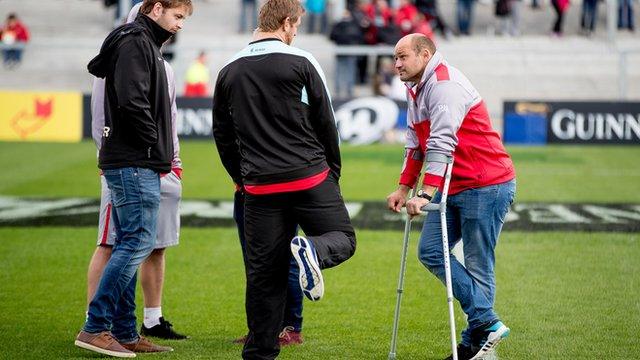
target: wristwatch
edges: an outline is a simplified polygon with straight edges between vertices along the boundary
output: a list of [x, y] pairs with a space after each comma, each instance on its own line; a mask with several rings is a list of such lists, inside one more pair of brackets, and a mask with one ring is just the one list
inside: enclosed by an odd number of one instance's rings
[[417, 191], [416, 196], [419, 197], [426, 199], [429, 201], [433, 200], [432, 199], [432, 196], [430, 195], [422, 189], [421, 189]]

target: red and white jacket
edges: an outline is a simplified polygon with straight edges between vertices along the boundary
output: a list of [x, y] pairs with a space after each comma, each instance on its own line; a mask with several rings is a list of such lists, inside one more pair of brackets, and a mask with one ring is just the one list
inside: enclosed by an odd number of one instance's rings
[[[435, 52], [427, 65], [422, 78], [418, 84], [408, 83], [408, 105], [405, 160], [401, 174], [399, 183], [413, 188], [419, 176], [427, 151], [447, 155], [453, 155], [454, 161], [449, 193], [453, 195], [462, 191], [506, 182], [515, 178], [515, 170], [510, 157], [506, 151], [497, 132], [492, 127], [490, 118], [485, 104], [477, 91], [461, 72], [447, 63], [439, 52]], [[426, 164], [423, 184], [434, 186], [442, 190], [446, 164], [430, 162]]]

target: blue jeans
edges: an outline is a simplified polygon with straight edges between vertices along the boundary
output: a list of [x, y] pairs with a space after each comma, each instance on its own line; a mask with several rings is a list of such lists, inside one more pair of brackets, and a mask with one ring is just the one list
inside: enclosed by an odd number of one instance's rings
[[353, 89], [355, 85], [357, 66], [357, 56], [348, 56], [338, 55], [336, 58], [336, 79], [335, 83], [336, 91], [334, 95], [338, 98], [351, 98], [353, 95]]
[[[292, 326], [296, 332], [300, 332], [302, 329], [303, 315], [302, 317], [303, 307], [303, 294], [299, 282], [299, 269], [295, 260], [292, 255], [291, 259], [288, 276], [287, 296], [286, 301], [284, 318], [282, 327]], [[234, 196], [234, 219], [237, 226], [243, 257], [246, 263], [245, 241], [244, 228], [244, 194], [237, 190]], [[296, 235], [292, 233], [291, 238]]]
[[[464, 255], [464, 265], [450, 254], [453, 294], [460, 303], [463, 310], [467, 315], [468, 328], [462, 332], [462, 345], [471, 345], [471, 331], [499, 318], [493, 309], [495, 294], [495, 276], [494, 272], [495, 258], [494, 250], [506, 215], [515, 196], [516, 182], [513, 180], [505, 183], [467, 190], [449, 197], [447, 201], [447, 226], [450, 250], [461, 240], [463, 240]], [[418, 255], [421, 262], [444, 283], [445, 277], [440, 217], [436, 210], [428, 213], [423, 226], [418, 249]], [[439, 202], [441, 194], [437, 193], [433, 202]]]
[[458, 0], [457, 7], [457, 17], [459, 30], [461, 34], [470, 35], [472, 23], [473, 15], [473, 2], [476, 0]]
[[618, 29], [627, 29], [634, 30], [634, 17], [633, 4], [633, 0], [618, 0]]
[[96, 292], [89, 306], [87, 321], [84, 326], [84, 331], [91, 333], [111, 331], [116, 339], [123, 343], [133, 342], [139, 338], [136, 329], [135, 302], [136, 272], [138, 267], [152, 251], [155, 244], [157, 234], [156, 230], [157, 218], [160, 200], [160, 179], [158, 173], [149, 169], [128, 167], [103, 171], [112, 197], [112, 214], [117, 235], [110, 259], [105, 268]]

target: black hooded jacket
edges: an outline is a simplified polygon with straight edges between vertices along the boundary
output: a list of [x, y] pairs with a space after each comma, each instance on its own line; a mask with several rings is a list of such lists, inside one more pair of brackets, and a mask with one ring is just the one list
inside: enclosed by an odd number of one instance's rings
[[163, 59], [160, 50], [161, 46], [172, 34], [147, 16], [140, 13], [134, 22], [118, 27], [107, 36], [98, 55], [87, 64], [89, 72], [99, 78], [105, 78], [105, 124], [99, 156], [99, 168], [104, 169], [131, 167], [148, 168], [158, 172], [170, 172], [173, 155], [173, 146], [171, 126], [171, 105]]

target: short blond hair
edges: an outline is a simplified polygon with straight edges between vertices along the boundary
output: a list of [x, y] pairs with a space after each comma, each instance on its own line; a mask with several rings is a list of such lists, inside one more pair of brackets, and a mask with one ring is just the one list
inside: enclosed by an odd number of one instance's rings
[[290, 18], [291, 23], [295, 23], [306, 12], [299, 0], [268, 0], [260, 9], [258, 20], [258, 27], [261, 31], [270, 32], [278, 30], [282, 25], [287, 17]]

